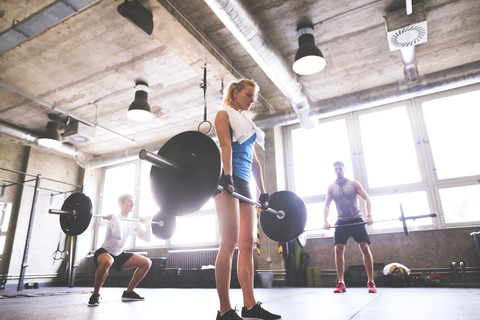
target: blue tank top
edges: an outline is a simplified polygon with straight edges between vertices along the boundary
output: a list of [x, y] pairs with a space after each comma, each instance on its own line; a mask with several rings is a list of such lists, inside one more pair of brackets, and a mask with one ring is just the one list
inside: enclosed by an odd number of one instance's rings
[[256, 134], [255, 133], [242, 144], [232, 141], [231, 145], [232, 147], [232, 173], [243, 180], [250, 181], [251, 177], [252, 168], [253, 162], [253, 149], [256, 138]]

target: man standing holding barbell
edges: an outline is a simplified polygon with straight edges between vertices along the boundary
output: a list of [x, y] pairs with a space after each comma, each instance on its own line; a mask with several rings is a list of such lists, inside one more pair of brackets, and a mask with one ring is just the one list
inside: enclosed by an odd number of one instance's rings
[[[256, 215], [254, 206], [231, 195], [235, 191], [240, 194], [251, 199], [249, 184], [252, 173], [261, 194], [259, 200], [264, 208], [268, 207], [269, 196], [266, 192], [264, 187], [261, 166], [254, 149], [254, 143], [257, 142], [263, 149], [264, 139], [264, 133], [253, 122], [246, 113], [253, 103], [258, 92], [258, 86], [254, 81], [243, 79], [228, 86], [224, 98], [223, 109], [216, 114], [215, 127], [220, 144], [223, 173], [221, 181], [224, 191], [215, 193], [215, 202], [219, 231], [221, 239], [219, 251], [215, 265], [216, 287], [220, 302], [220, 308], [217, 314], [216, 320], [262, 319], [269, 320], [281, 319], [281, 316], [270, 313], [261, 307], [261, 303], [256, 301], [253, 290], [254, 278], [253, 250], [255, 241], [253, 235], [256, 227], [255, 220]], [[233, 253], [238, 244], [238, 251], [237, 275], [242, 290], [244, 307], [241, 312], [241, 318], [232, 307], [229, 296]]]
[[134, 268], [136, 269], [127, 288], [123, 293], [122, 297], [122, 301], [140, 301], [145, 299], [133, 291], [150, 269], [151, 265], [151, 260], [138, 254], [124, 252], [124, 247], [128, 237], [135, 232], [138, 237], [145, 241], [150, 242], [152, 233], [151, 222], [149, 219], [141, 218], [137, 221], [125, 220], [132, 211], [135, 203], [133, 195], [125, 194], [118, 197], [118, 202], [120, 209], [120, 215], [109, 215], [102, 217], [108, 221], [105, 240], [101, 247], [94, 253], [94, 261], [97, 266], [94, 283], [94, 290], [89, 300], [88, 306], [99, 306], [100, 290], [104, 283], [111, 267], [119, 271]]
[[335, 182], [329, 186], [326, 197], [324, 211], [324, 229], [328, 230], [331, 227], [328, 221], [329, 209], [332, 199], [334, 200], [338, 216], [334, 237], [335, 247], [335, 261], [338, 279], [334, 293], [341, 293], [346, 292], [344, 280], [344, 270], [345, 260], [344, 256], [346, 243], [351, 235], [359, 245], [360, 250], [363, 256], [363, 260], [368, 279], [367, 285], [369, 293], [376, 293], [376, 287], [374, 282], [373, 267], [373, 257], [369, 246], [370, 241], [364, 222], [359, 211], [357, 195], [361, 197], [365, 202], [367, 215], [366, 224], [372, 224], [373, 220], [371, 214], [371, 206], [369, 197], [359, 182], [345, 178], [344, 173], [344, 165], [341, 161], [334, 162], [334, 167], [337, 178]]

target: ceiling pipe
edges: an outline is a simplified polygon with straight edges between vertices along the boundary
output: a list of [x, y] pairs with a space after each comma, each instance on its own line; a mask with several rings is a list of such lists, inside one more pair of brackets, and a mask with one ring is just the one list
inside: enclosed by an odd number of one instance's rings
[[37, 143], [39, 136], [25, 130], [19, 128], [7, 123], [0, 121], [0, 133], [5, 134], [14, 138], [19, 139], [33, 145], [37, 146], [46, 150], [52, 150], [75, 159], [77, 163], [80, 167], [85, 168], [86, 164], [86, 155], [80, 151], [76, 150], [73, 146], [67, 144], [63, 144], [59, 147], [46, 148], [42, 146]]
[[[311, 111], [311, 116], [317, 118], [324, 118], [332, 116], [379, 106], [410, 99], [470, 85], [480, 83], [480, 61], [471, 63], [445, 70], [440, 71], [423, 76], [416, 85], [410, 87], [403, 83], [394, 83], [371, 89], [355, 92], [345, 95], [317, 101]], [[295, 122], [295, 116], [290, 112], [286, 112], [268, 117], [260, 118], [256, 118], [255, 122], [260, 128], [265, 129], [287, 125]]]
[[63, 114], [69, 117], [85, 124], [89, 126], [98, 128], [113, 134], [129, 142], [136, 143], [135, 140], [114, 131], [108, 128], [102, 126], [97, 123], [87, 120], [73, 114], [68, 111], [64, 110], [53, 104], [48, 103], [36, 97], [30, 95], [0, 81], [0, 86], [6, 89], [11, 92], [12, 92], [29, 99], [39, 104], [47, 107], [55, 111]]
[[416, 62], [415, 47], [415, 45], [411, 45], [413, 46], [409, 46], [401, 48], [400, 50], [403, 64], [404, 64], [404, 74], [406, 79], [409, 83], [413, 83], [417, 81], [418, 79], [418, 70]]
[[310, 102], [301, 83], [298, 80], [290, 65], [286, 61], [280, 53], [273, 45], [271, 41], [266, 34], [261, 28], [258, 19], [252, 14], [241, 0], [205, 0], [206, 3], [223, 23], [243, 46], [269, 78], [290, 101], [297, 117], [302, 127], [307, 128], [313, 127], [313, 123], [310, 118]]

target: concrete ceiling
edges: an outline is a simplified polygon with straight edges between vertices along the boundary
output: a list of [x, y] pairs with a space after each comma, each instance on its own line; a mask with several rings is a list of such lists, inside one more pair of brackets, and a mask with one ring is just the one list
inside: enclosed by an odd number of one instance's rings
[[[282, 65], [265, 67], [255, 54], [228, 28], [207, 3], [223, 3], [213, 0], [140, 0], [141, 4], [153, 13], [154, 30], [150, 36], [117, 12], [117, 8], [124, 0], [103, 0], [97, 1], [44, 31], [0, 54], [0, 124], [32, 135], [31, 140], [3, 133], [0, 137], [2, 141], [30, 143], [45, 129], [48, 120], [56, 120], [62, 133], [68, 117], [86, 120], [81, 131], [93, 138], [87, 142], [64, 141], [64, 145], [91, 157], [99, 157], [160, 144], [174, 135], [187, 130], [195, 130], [204, 117], [204, 93], [200, 85], [206, 63], [207, 70], [207, 119], [213, 122], [216, 112], [220, 109], [222, 84], [244, 77], [256, 80], [262, 90], [250, 113], [264, 128], [298, 121], [293, 94], [299, 93], [307, 103], [307, 110], [312, 119], [370, 100], [387, 101], [378, 98], [388, 93], [389, 97], [404, 98], [401, 92], [425, 92], [433, 80], [453, 78], [456, 85], [464, 85], [457, 80], [473, 72], [477, 81], [480, 68], [480, 2], [476, 0], [441, 0], [413, 1], [413, 14], [407, 16], [405, 0], [314, 0], [251, 0], [230, 2], [243, 4], [244, 13], [259, 30], [245, 37], [261, 41], [262, 50], [266, 47]], [[428, 24], [427, 42], [415, 46], [415, 66], [419, 73], [416, 81], [407, 81], [404, 71], [405, 63], [400, 50], [390, 51], [387, 34], [395, 23], [417, 20], [419, 11]], [[291, 68], [298, 45], [296, 29], [298, 24], [305, 21], [313, 23], [315, 41], [327, 61], [326, 68], [317, 74], [305, 76], [295, 75]], [[29, 1], [7, 0], [0, 3], [0, 33], [5, 33], [20, 23], [58, 1], [51, 0]], [[152, 121], [136, 122], [125, 117], [128, 106], [133, 101], [135, 82], [139, 78], [150, 85], [149, 102], [156, 116]]]

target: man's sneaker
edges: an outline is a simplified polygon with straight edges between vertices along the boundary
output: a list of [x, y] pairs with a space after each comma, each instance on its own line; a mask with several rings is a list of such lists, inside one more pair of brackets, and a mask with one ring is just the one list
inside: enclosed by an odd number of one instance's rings
[[375, 284], [373, 281], [369, 281], [368, 283], [367, 281], [368, 292], [371, 293], [375, 293], [377, 292]]
[[245, 307], [242, 308], [242, 310], [241, 314], [244, 320], [281, 320], [281, 316], [273, 314], [267, 311], [261, 307], [261, 302], [257, 302], [250, 310]]
[[346, 292], [346, 287], [344, 283], [342, 282], [337, 282], [336, 285], [336, 289], [335, 287], [334, 293], [342, 293]]
[[144, 299], [144, 297], [142, 297], [133, 291], [130, 292], [124, 291], [122, 297], [122, 301], [143, 301]]
[[99, 303], [100, 295], [101, 294], [92, 294], [89, 300], [88, 305], [90, 307], [98, 306], [100, 302]]
[[230, 310], [222, 315], [221, 316], [219, 311], [218, 310], [216, 320], [244, 320], [237, 314], [236, 310], [237, 311], [236, 309], [232, 309]]

